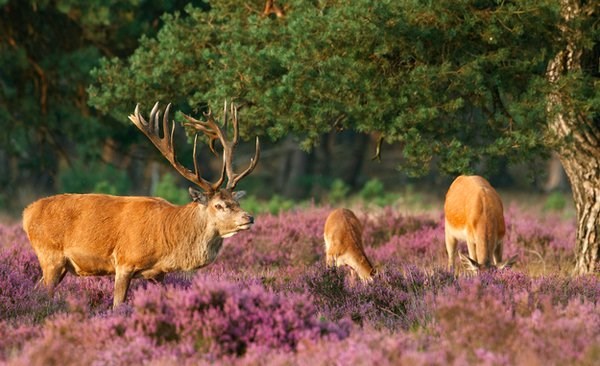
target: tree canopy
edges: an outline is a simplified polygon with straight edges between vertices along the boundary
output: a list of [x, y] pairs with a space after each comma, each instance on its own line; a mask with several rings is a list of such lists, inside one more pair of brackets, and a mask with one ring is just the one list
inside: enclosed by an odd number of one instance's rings
[[545, 152], [550, 144], [547, 133], [545, 96], [549, 86], [545, 76], [547, 64], [561, 46], [559, 3], [555, 1], [358, 1], [354, 2], [293, 0], [280, 4], [286, 10], [283, 17], [262, 14], [262, 2], [219, 1], [210, 3], [210, 9], [187, 6], [183, 12], [163, 15], [164, 25], [155, 37], [144, 37], [131, 57], [104, 59], [94, 74], [96, 81], [89, 89], [91, 104], [102, 110], [111, 112], [121, 120], [138, 101], [148, 108], [156, 101], [171, 101], [185, 111], [216, 108], [227, 98], [245, 104], [246, 133], [267, 135], [275, 140], [292, 132], [302, 137], [306, 148], [316, 143], [322, 133], [338, 129], [349, 129], [366, 133], [382, 133], [388, 143], [401, 143], [404, 152], [403, 167], [415, 173], [425, 172], [434, 157], [439, 157], [439, 167], [448, 172], [471, 172], [485, 158], [489, 163], [499, 159], [522, 161]]
[[61, 161], [71, 162], [80, 157], [98, 159], [102, 142], [109, 138], [123, 142], [137, 138], [133, 130], [124, 130], [121, 124], [100, 114], [88, 105], [87, 87], [93, 81], [89, 71], [98, 65], [101, 57], [125, 57], [133, 52], [141, 35], [154, 36], [161, 24], [160, 15], [180, 9], [190, 1], [129, 0], [125, 1], [27, 0], [0, 1], [0, 130], [0, 206], [25, 182], [33, 183], [39, 191], [55, 190], [56, 175]]

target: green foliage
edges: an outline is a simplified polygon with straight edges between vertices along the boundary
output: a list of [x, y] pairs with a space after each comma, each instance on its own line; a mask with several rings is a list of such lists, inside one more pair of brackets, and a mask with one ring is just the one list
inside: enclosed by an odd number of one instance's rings
[[332, 183], [329, 191], [328, 198], [330, 202], [334, 204], [339, 202], [347, 198], [350, 188], [343, 180], [339, 179], [335, 179]]
[[382, 182], [377, 178], [373, 178], [366, 182], [359, 194], [362, 199], [366, 201], [370, 201], [375, 199], [384, 197], [385, 193], [384, 186]]
[[255, 195], [249, 195], [244, 197], [240, 203], [240, 206], [246, 211], [254, 215], [265, 211], [261, 211], [262, 204], [261, 206], [261, 204]]
[[279, 212], [287, 211], [295, 207], [296, 203], [292, 200], [285, 199], [279, 195], [274, 194], [269, 200], [266, 204], [266, 208], [267, 212], [275, 215], [281, 213]]
[[95, 82], [89, 89], [91, 103], [105, 111], [131, 105], [138, 100], [173, 101], [182, 110], [216, 108], [226, 99], [234, 98], [247, 104], [242, 135], [267, 135], [274, 139], [293, 133], [303, 138], [303, 146], [309, 147], [334, 126], [364, 132], [381, 131], [388, 143], [400, 142], [405, 158], [400, 162], [405, 172], [423, 174], [434, 160], [445, 171], [453, 173], [473, 171], [483, 158], [521, 161], [545, 152], [548, 142], [545, 130], [547, 84], [545, 77], [547, 62], [562, 45], [559, 35], [559, 4], [554, 1], [523, 0], [511, 3], [470, 1], [403, 2], [341, 1], [314, 2], [291, 0], [283, 4], [289, 10], [284, 18], [259, 16], [263, 1], [252, 1], [241, 7], [237, 1], [224, 0], [211, 4], [210, 10], [188, 6], [184, 13], [163, 16], [164, 25], [155, 38], [143, 38], [137, 51], [128, 59], [106, 59], [94, 72]]
[[[32, 184], [41, 189], [56, 190], [51, 184], [60, 181], [57, 177], [59, 166], [58, 161], [76, 155], [77, 159], [98, 160], [102, 144], [109, 138], [118, 146], [127, 145], [140, 136], [131, 134], [111, 118], [98, 116], [97, 110], [88, 108], [85, 88], [92, 82], [90, 70], [100, 65], [101, 56], [126, 56], [136, 49], [140, 35], [153, 36], [160, 25], [160, 14], [182, 8], [189, 1], [179, 0], [124, 0], [91, 1], [85, 0], [1, 0], [0, 5], [0, 123], [0, 160], [17, 161], [0, 181], [0, 189], [10, 195], [23, 183]], [[110, 185], [99, 184], [98, 190], [114, 192]], [[119, 115], [118, 120], [127, 121], [126, 115]], [[87, 192], [95, 188], [88, 185], [84, 188]], [[199, 7], [203, 3], [196, 0]]]
[[61, 192], [76, 193], [88, 193], [92, 192], [119, 195], [127, 194], [130, 187], [130, 183], [129, 179], [124, 171], [120, 170], [111, 165], [98, 163], [86, 164], [78, 160], [71, 166], [61, 171], [58, 176], [60, 188]]
[[186, 204], [190, 202], [190, 198], [188, 192], [177, 185], [175, 177], [169, 173], [165, 173], [156, 185], [152, 193], [153, 196], [157, 196], [163, 198], [172, 203], [178, 205], [182, 205]]
[[544, 205], [544, 210], [549, 211], [560, 211], [564, 209], [566, 205], [566, 200], [565, 196], [562, 192], [558, 192], [556, 191], [551, 193], [550, 193], [546, 199]]
[[298, 204], [292, 200], [285, 199], [279, 195], [275, 194], [274, 193], [268, 201], [260, 200], [255, 196], [253, 194], [242, 199], [240, 203], [243, 208], [248, 212], [255, 214], [269, 213], [275, 215], [279, 214], [281, 212], [287, 211], [297, 206]]

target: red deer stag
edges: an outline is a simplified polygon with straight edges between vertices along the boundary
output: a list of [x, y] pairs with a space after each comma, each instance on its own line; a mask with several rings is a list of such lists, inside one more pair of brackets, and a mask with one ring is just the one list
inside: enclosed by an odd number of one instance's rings
[[481, 269], [498, 268], [503, 268], [512, 266], [516, 260], [515, 256], [506, 261], [502, 262], [503, 250], [502, 240], [505, 233], [505, 224], [503, 214], [503, 204], [498, 194], [486, 179], [479, 176], [459, 176], [454, 181], [447, 192], [444, 206], [445, 218], [445, 239], [448, 256], [448, 268], [453, 271], [455, 258], [457, 240], [462, 240], [467, 242], [469, 257], [460, 254], [461, 260], [467, 270], [476, 272]]
[[372, 280], [375, 270], [364, 251], [362, 243], [362, 226], [359, 220], [351, 210], [345, 209], [336, 209], [330, 213], [325, 223], [324, 230], [326, 261], [327, 266], [338, 266], [348, 265], [353, 270], [352, 275], [353, 279], [357, 273], [359, 277], [364, 283]]
[[[226, 103], [223, 118], [223, 129], [217, 125], [211, 112], [205, 114], [206, 121], [199, 121], [188, 116], [186, 125], [196, 130], [193, 153], [194, 173], [177, 162], [173, 142], [174, 120], [169, 134], [169, 104], [166, 108], [162, 122], [162, 138], [159, 125], [160, 113], [157, 102], [150, 114], [149, 124], [139, 113], [139, 104], [129, 118], [150, 140], [181, 175], [202, 189], [203, 192], [190, 188], [192, 202], [183, 206], [176, 206], [160, 198], [150, 197], [124, 197], [101, 194], [62, 194], [41, 199], [29, 205], [23, 212], [23, 226], [36, 253], [43, 273], [43, 282], [52, 294], [67, 272], [81, 276], [104, 275], [115, 275], [113, 308], [124, 302], [132, 278], [159, 278], [167, 272], [193, 270], [206, 266], [214, 261], [222, 246], [223, 239], [250, 228], [255, 219], [240, 208], [238, 201], [244, 193], [232, 191], [238, 182], [253, 171], [259, 159], [260, 147], [258, 137], [256, 141], [256, 152], [247, 169], [238, 174], [233, 172], [232, 163], [233, 154], [239, 138], [237, 114], [237, 108], [231, 104], [233, 124], [233, 137], [231, 141], [227, 140], [228, 115]], [[196, 156], [198, 131], [208, 136], [210, 149], [215, 155], [214, 142], [219, 139], [222, 148], [222, 168], [220, 177], [214, 184], [201, 177]], [[226, 174], [227, 178], [226, 188], [221, 188]]]

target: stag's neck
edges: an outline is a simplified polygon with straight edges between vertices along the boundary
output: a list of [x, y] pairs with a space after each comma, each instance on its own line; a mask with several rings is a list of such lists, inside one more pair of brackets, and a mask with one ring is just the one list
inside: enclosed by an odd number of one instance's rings
[[192, 203], [185, 206], [175, 207], [168, 220], [172, 224], [164, 226], [165, 236], [168, 242], [171, 252], [168, 260], [173, 269], [187, 271], [197, 269], [205, 266], [214, 262], [222, 247], [223, 239], [219, 234], [215, 224], [211, 219], [204, 206]]

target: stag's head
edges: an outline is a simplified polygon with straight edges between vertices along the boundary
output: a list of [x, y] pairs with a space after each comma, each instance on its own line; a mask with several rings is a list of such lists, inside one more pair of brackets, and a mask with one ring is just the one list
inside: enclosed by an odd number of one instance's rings
[[190, 188], [189, 191], [193, 201], [197, 204], [203, 205], [206, 209], [221, 237], [226, 238], [232, 236], [240, 231], [250, 229], [254, 221], [254, 217], [240, 208], [239, 199], [246, 193], [242, 191], [233, 192], [227, 189], [221, 189], [209, 196], [206, 193]]
[[[177, 162], [173, 141], [175, 126], [174, 120], [169, 130], [169, 112], [171, 105], [167, 105], [161, 122], [159, 106], [156, 102], [150, 114], [149, 123], [139, 114], [139, 104], [129, 119], [148, 137], [161, 153], [182, 176], [200, 188], [201, 190], [190, 188], [189, 192], [194, 203], [203, 206], [207, 211], [222, 237], [228, 237], [240, 231], [249, 229], [254, 221], [253, 217], [241, 209], [238, 201], [246, 192], [234, 190], [238, 182], [253, 171], [258, 161], [260, 154], [260, 144], [257, 136], [255, 154], [247, 168], [240, 173], [235, 173], [233, 169], [233, 154], [239, 139], [238, 108], [231, 103], [229, 110], [226, 102], [224, 107], [222, 128], [215, 122], [212, 112], [204, 113], [205, 120], [201, 121], [184, 114], [186, 121], [184, 125], [192, 128], [195, 132], [193, 151], [194, 172]], [[218, 141], [222, 148], [222, 167], [219, 179], [213, 183], [206, 180], [201, 175], [196, 152], [199, 134], [205, 135], [208, 139], [209, 148], [213, 154], [218, 155], [214, 144]], [[229, 118], [232, 119], [233, 136], [231, 140], [227, 140]], [[159, 135], [162, 123], [162, 137]], [[223, 188], [226, 177], [228, 181]]]

